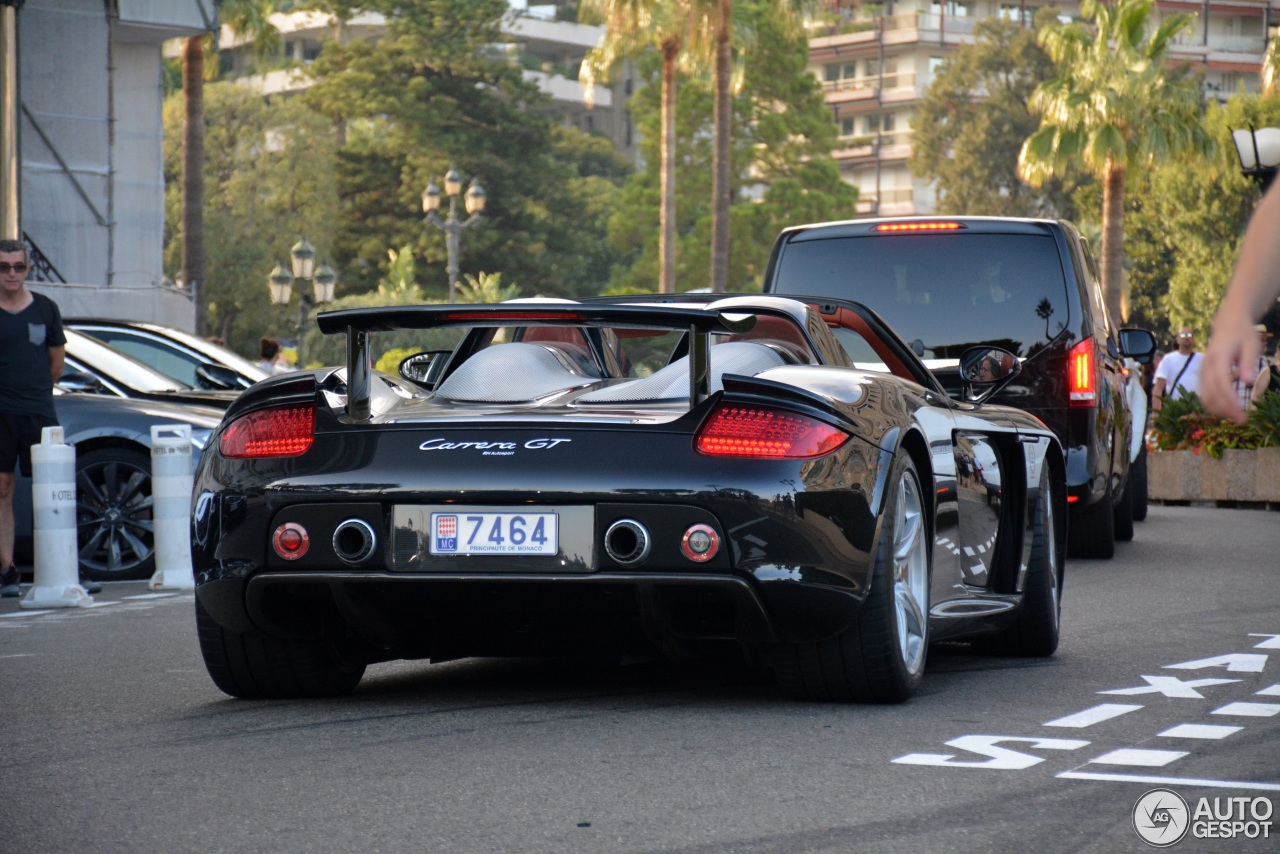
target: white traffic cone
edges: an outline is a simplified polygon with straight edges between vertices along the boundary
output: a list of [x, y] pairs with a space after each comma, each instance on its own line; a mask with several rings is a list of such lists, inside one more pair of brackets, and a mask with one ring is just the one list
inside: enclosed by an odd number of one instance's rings
[[93, 600], [79, 583], [79, 561], [77, 551], [75, 463], [75, 448], [64, 442], [63, 427], [44, 427], [40, 443], [31, 447], [32, 464], [34, 567], [33, 585], [18, 604], [24, 609], [76, 607], [92, 604]]
[[190, 547], [190, 510], [193, 485], [193, 463], [190, 424], [152, 425], [151, 430], [151, 465], [155, 556], [156, 570], [148, 584], [150, 590], [193, 590], [195, 586]]

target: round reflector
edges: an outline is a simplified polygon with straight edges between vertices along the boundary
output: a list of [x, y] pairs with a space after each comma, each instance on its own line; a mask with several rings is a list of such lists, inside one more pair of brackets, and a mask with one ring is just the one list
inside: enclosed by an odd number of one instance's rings
[[683, 554], [689, 559], [696, 562], [704, 562], [711, 559], [718, 552], [719, 542], [718, 536], [713, 528], [704, 524], [699, 524], [690, 527], [683, 535], [681, 546]]
[[290, 522], [281, 525], [275, 530], [272, 540], [274, 551], [284, 560], [297, 560], [306, 554], [309, 548], [309, 536], [305, 528], [295, 522]]

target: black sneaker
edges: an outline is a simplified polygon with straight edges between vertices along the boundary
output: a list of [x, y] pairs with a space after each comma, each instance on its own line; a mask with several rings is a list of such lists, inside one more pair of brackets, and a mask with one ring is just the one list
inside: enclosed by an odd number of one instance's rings
[[20, 577], [16, 567], [12, 566], [0, 573], [0, 597], [7, 598], [17, 598], [20, 594]]
[[87, 593], [92, 594], [100, 593], [103, 589], [101, 584], [96, 581], [82, 577], [80, 580], [80, 585]]

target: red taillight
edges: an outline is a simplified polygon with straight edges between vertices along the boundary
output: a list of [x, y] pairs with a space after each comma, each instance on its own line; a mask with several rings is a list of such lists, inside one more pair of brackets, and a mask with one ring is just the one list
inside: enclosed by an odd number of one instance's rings
[[307, 451], [312, 445], [314, 434], [314, 406], [307, 405], [279, 407], [255, 411], [236, 419], [222, 434], [219, 446], [221, 455], [233, 458], [251, 458], [297, 456]]
[[938, 221], [927, 221], [925, 222], [885, 223], [875, 226], [873, 230], [880, 232], [933, 232], [958, 230], [965, 227], [961, 224], [956, 222]]
[[847, 433], [812, 418], [767, 407], [720, 405], [703, 424], [694, 442], [698, 452], [712, 456], [803, 459], [822, 456], [840, 447], [850, 437]]
[[1073, 346], [1069, 354], [1068, 367], [1068, 380], [1069, 404], [1073, 407], [1093, 407], [1097, 405], [1097, 386], [1095, 346], [1092, 339], [1085, 339]]

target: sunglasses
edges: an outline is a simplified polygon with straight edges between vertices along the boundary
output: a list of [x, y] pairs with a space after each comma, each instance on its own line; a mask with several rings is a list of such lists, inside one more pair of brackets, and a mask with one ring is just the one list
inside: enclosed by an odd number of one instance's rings
[[1183, 334], [1181, 333], [1176, 336], [1181, 339], [1186, 339], [1195, 338], [1194, 334]]
[[12, 264], [0, 262], [0, 274], [7, 274], [12, 271], [20, 274], [26, 272], [30, 269], [30, 265], [26, 263], [18, 263]]

